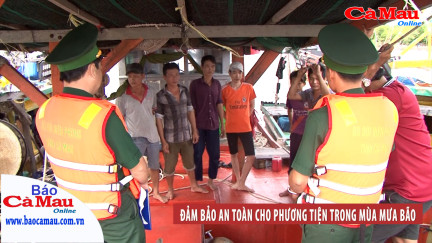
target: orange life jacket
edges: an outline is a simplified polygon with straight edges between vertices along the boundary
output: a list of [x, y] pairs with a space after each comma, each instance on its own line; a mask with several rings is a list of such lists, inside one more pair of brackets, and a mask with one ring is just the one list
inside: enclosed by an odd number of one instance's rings
[[[117, 215], [117, 211], [121, 204], [120, 192], [124, 184], [131, 180], [131, 175], [120, 182], [117, 171], [120, 167], [116, 162], [115, 154], [106, 142], [105, 131], [107, 121], [113, 110], [117, 114], [125, 125], [122, 114], [116, 106], [105, 100], [76, 96], [68, 94], [61, 94], [53, 97], [46, 101], [40, 108], [36, 117], [37, 128], [45, 148], [46, 154], [54, 172], [58, 186], [73, 194], [90, 208], [98, 220], [113, 218]], [[139, 184], [133, 179], [129, 187], [136, 198], [139, 198]], [[131, 174], [126, 168], [122, 168], [126, 176]]]
[[392, 149], [394, 137], [398, 123], [398, 114], [395, 105], [381, 94], [345, 94], [327, 95], [319, 101], [315, 108], [326, 106], [328, 109], [329, 129], [324, 142], [316, 151], [315, 160], [315, 171], [313, 176], [309, 179], [307, 188], [303, 199], [309, 203], [379, 203], [389, 156]]

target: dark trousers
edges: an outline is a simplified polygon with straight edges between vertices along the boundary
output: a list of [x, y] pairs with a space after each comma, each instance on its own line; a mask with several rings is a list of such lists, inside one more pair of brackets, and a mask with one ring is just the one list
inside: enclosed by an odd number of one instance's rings
[[210, 179], [216, 179], [217, 175], [218, 168], [220, 156], [220, 142], [219, 129], [211, 130], [202, 129], [198, 129], [199, 133], [199, 139], [198, 143], [194, 144], [194, 152], [195, 172], [195, 176], [197, 181], [203, 181], [203, 175], [202, 156], [206, 147], [209, 157], [209, 167], [208, 174]]
[[[360, 228], [350, 228], [332, 224], [308, 224], [303, 226], [302, 243], [356, 243], [361, 243]], [[370, 242], [371, 237], [373, 228], [372, 226], [368, 226], [365, 231], [364, 242]]]
[[291, 133], [290, 136], [290, 160], [289, 167], [291, 168], [292, 163], [294, 160], [300, 145], [302, 138], [303, 134]]
[[[372, 237], [372, 242], [377, 243], [383, 243], [387, 241], [387, 239], [395, 236], [401, 238], [413, 240], [417, 240], [419, 236], [419, 232], [420, 226], [416, 224], [410, 224], [406, 225], [400, 224], [378, 224], [374, 226]], [[403, 197], [396, 192], [392, 191], [385, 191], [386, 197], [385, 202], [380, 203], [392, 203], [396, 204], [399, 203], [408, 204], [415, 203], [419, 203]], [[432, 207], [432, 200], [423, 203], [423, 215]]]

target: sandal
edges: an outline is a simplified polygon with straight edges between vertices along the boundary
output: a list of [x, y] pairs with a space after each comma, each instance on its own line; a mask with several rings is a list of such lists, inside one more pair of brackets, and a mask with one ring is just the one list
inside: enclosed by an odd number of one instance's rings
[[220, 168], [221, 167], [225, 168], [226, 164], [222, 161], [219, 161], [219, 163], [218, 167]]
[[232, 163], [231, 162], [229, 163], [224, 165], [224, 168], [232, 168]]

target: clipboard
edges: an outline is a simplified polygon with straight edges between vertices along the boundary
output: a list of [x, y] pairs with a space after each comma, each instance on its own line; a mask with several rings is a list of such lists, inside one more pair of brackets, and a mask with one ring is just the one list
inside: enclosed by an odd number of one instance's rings
[[139, 199], [137, 199], [137, 202], [141, 218], [145, 230], [150, 230], [152, 229], [151, 224], [151, 217], [149, 201], [149, 195], [148, 190], [141, 188], [140, 195]]

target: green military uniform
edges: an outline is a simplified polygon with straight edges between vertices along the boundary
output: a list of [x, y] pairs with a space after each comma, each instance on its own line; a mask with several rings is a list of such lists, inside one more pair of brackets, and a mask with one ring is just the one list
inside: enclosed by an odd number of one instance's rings
[[[100, 56], [100, 51], [96, 45], [97, 35], [98, 33], [96, 27], [90, 24], [84, 24], [69, 32], [46, 59], [46, 62], [57, 65], [60, 71], [64, 72], [76, 69], [91, 63]], [[121, 205], [115, 218], [99, 221], [103, 232], [105, 242], [122, 242], [126, 243], [133, 242], [145, 242], [145, 231], [139, 213], [138, 207], [135, 199], [126, 185], [121, 192]], [[105, 131], [107, 143], [114, 152], [117, 163], [129, 169], [134, 168], [139, 162], [142, 155], [125, 129], [122, 122], [114, 111], [108, 118]], [[71, 94], [82, 97], [93, 97], [93, 95], [83, 90], [69, 87], [65, 87], [63, 93]], [[122, 170], [119, 170], [119, 181], [124, 177]]]
[[[121, 193], [121, 205], [118, 214], [115, 218], [106, 220], [99, 221], [103, 231], [105, 241], [109, 243], [112, 242], [126, 242], [145, 242], [145, 236], [142, 222], [139, 215], [136, 200], [128, 189], [128, 183]], [[125, 129], [122, 122], [118, 116], [113, 112], [108, 119], [106, 129], [106, 136], [107, 142], [114, 152], [118, 163], [123, 166], [130, 169], [137, 165], [142, 155]], [[94, 96], [83, 90], [65, 87], [63, 93], [86, 97], [92, 97]], [[119, 170], [119, 181], [124, 177], [122, 170]]]
[[[315, 165], [315, 152], [311, 154], [311, 151], [317, 151], [318, 147], [323, 143], [329, 129], [328, 116], [328, 111], [327, 107], [323, 107], [312, 111], [309, 113], [308, 118], [306, 122], [306, 127], [309, 129], [305, 129], [301, 144], [291, 167], [303, 175], [311, 176]], [[342, 93], [359, 94], [364, 94], [363, 88], [358, 88], [356, 89], [350, 89]]]
[[[292, 165], [292, 168], [303, 175], [312, 176], [315, 163], [315, 152], [321, 144], [323, 144], [329, 129], [328, 116], [328, 107], [323, 107], [312, 111], [308, 116], [303, 137], [298, 151]], [[349, 228], [338, 225], [330, 224], [328, 225], [303, 225], [303, 240], [309, 242], [332, 243], [342, 243], [351, 242], [350, 239], [359, 239], [359, 232], [358, 228]], [[370, 242], [372, 234], [373, 226], [366, 227], [365, 238], [365, 242]], [[359, 94], [365, 94], [362, 88], [348, 90], [342, 93]], [[327, 237], [323, 237], [324, 234]]]
[[[335, 24], [327, 26], [320, 31], [318, 38], [320, 47], [324, 54], [323, 59], [328, 68], [343, 74], [359, 74], [364, 73], [369, 65], [377, 61], [378, 55], [372, 44], [362, 32], [351, 25], [345, 24]], [[297, 154], [292, 164], [292, 168], [303, 175], [308, 176], [312, 176], [315, 164], [315, 157], [318, 147], [323, 144], [329, 130], [329, 118], [327, 106], [311, 111], [308, 116], [303, 137]], [[353, 242], [357, 242], [360, 237], [360, 233], [359, 228], [350, 228], [337, 225], [303, 225], [303, 235], [302, 242], [340, 243]], [[370, 226], [365, 229], [364, 238], [365, 242], [369, 242], [371, 238], [373, 228]], [[365, 93], [361, 87], [344, 91], [344, 93], [360, 94]]]

